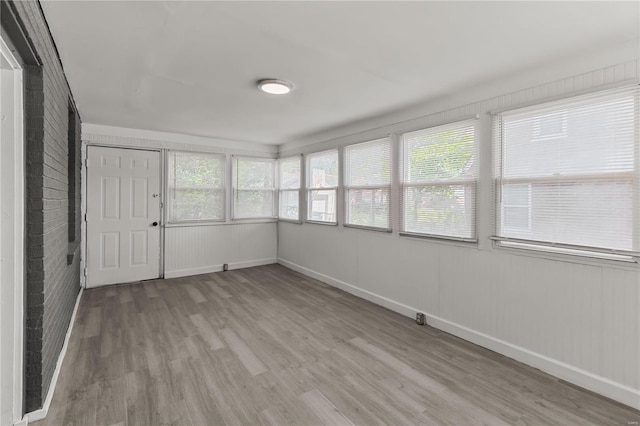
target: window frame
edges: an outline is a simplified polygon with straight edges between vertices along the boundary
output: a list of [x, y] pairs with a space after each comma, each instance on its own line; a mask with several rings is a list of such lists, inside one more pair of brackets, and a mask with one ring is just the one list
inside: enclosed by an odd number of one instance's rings
[[[233, 155], [231, 158], [231, 171], [232, 175], [231, 184], [231, 221], [244, 221], [277, 219], [278, 214], [277, 207], [277, 166], [277, 159], [266, 157], [257, 157], [251, 156]], [[271, 164], [272, 186], [269, 188], [239, 188], [237, 180], [237, 169], [239, 160], [269, 163]], [[241, 191], [258, 191], [271, 192], [271, 212], [271, 216], [256, 216], [236, 217], [237, 211], [236, 203], [238, 199], [237, 195]]]
[[[400, 166], [399, 200], [400, 206], [400, 229], [399, 234], [403, 236], [442, 240], [447, 240], [468, 243], [478, 243], [478, 204], [479, 170], [481, 166], [479, 160], [479, 150], [478, 116], [470, 117], [448, 123], [421, 128], [399, 134]], [[421, 182], [407, 182], [409, 154], [407, 147], [407, 141], [410, 136], [424, 132], [435, 133], [462, 128], [468, 126], [473, 127], [473, 143], [471, 156], [475, 158], [476, 173], [474, 178], [462, 179], [437, 179]], [[472, 231], [472, 237], [462, 237], [451, 235], [418, 232], [406, 230], [406, 207], [407, 189], [415, 188], [437, 187], [437, 186], [447, 187], [460, 186], [465, 187], [470, 185], [473, 190], [474, 196], [473, 217], [471, 221]]]
[[[392, 158], [393, 144], [390, 136], [387, 137], [379, 138], [347, 145], [343, 149], [343, 171], [344, 181], [343, 185], [344, 207], [344, 221], [343, 226], [347, 227], [370, 230], [374, 231], [392, 233], [392, 219], [391, 217], [393, 208], [392, 186], [392, 177], [394, 173], [394, 167]], [[389, 183], [386, 185], [350, 185], [349, 182], [351, 172], [349, 168], [348, 151], [356, 147], [361, 147], [368, 144], [372, 145], [381, 142], [387, 142], [389, 149], [389, 165], [390, 169], [389, 178]], [[388, 217], [387, 226], [383, 227], [372, 225], [361, 225], [350, 222], [350, 209], [349, 194], [350, 190], [371, 190], [374, 197], [376, 190], [387, 191], [388, 197]]]
[[[321, 225], [336, 226], [339, 224], [338, 217], [338, 203], [339, 189], [341, 185], [340, 166], [340, 157], [341, 157], [338, 147], [326, 150], [314, 152], [305, 155], [304, 163], [305, 171], [305, 195], [306, 199], [305, 206], [306, 206], [305, 223], [319, 224]], [[314, 187], [310, 186], [312, 168], [309, 166], [312, 158], [328, 153], [335, 153], [337, 164], [337, 173], [338, 173], [336, 185], [329, 187]], [[309, 216], [313, 211], [311, 205], [313, 201], [312, 194], [315, 191], [333, 191], [335, 200], [334, 207], [335, 221], [323, 221], [309, 218]]]
[[[219, 224], [227, 221], [227, 186], [227, 155], [225, 154], [207, 152], [170, 149], [169, 148], [166, 152], [166, 174], [166, 224], [170, 227], [173, 225], [198, 224], [208, 224], [206, 223]], [[209, 189], [215, 189], [222, 192], [221, 218], [217, 219], [210, 218], [202, 219], [198, 219], [178, 220], [172, 219], [173, 210], [172, 197], [172, 192], [176, 187], [171, 185], [172, 181], [171, 176], [172, 171], [170, 158], [172, 153], [205, 156], [219, 158], [221, 166], [221, 186]], [[203, 190], [208, 188], [199, 188]]]

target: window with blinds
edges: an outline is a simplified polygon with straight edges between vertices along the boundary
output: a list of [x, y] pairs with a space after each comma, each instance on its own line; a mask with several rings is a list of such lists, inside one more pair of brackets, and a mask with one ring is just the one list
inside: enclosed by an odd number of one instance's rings
[[636, 86], [583, 96], [501, 113], [494, 116], [494, 126], [496, 139], [497, 203], [496, 239], [507, 245], [546, 246], [584, 254], [602, 253], [630, 255], [640, 252], [640, 148], [638, 136], [639, 120], [639, 90]]
[[300, 220], [299, 203], [300, 198], [301, 176], [301, 156], [278, 159], [279, 171], [279, 204], [278, 217], [281, 219], [292, 220], [296, 221]]
[[339, 169], [338, 160], [338, 150], [331, 150], [307, 155], [306, 160], [306, 184], [308, 205], [307, 208], [307, 220], [313, 222], [326, 223], [337, 224], [336, 210], [337, 206], [338, 173]]
[[225, 217], [225, 155], [169, 151], [168, 156], [168, 219], [171, 223], [190, 221], [223, 221]]
[[276, 160], [261, 158], [234, 157], [233, 162], [233, 219], [262, 218], [274, 218], [275, 190], [275, 164]]
[[391, 142], [389, 138], [385, 138], [368, 142], [347, 146], [344, 150], [344, 179], [346, 214], [346, 224], [356, 226], [386, 230], [391, 230], [390, 218], [391, 158]]
[[475, 119], [450, 124], [402, 134], [403, 160], [403, 179], [402, 183], [403, 209], [403, 218], [402, 231], [406, 234], [414, 234], [468, 241], [476, 241], [476, 194], [478, 170], [477, 149], [475, 134]]

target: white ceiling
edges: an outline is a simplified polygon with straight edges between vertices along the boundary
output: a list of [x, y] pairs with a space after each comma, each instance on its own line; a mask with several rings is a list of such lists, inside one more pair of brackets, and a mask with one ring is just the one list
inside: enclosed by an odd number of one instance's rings
[[[312, 133], [426, 101], [596, 49], [604, 49], [639, 38], [639, 2], [321, 2], [107, 1], [42, 1], [43, 8], [84, 123], [88, 123], [274, 144], [281, 144]], [[290, 96], [278, 97], [261, 94], [254, 86], [259, 78], [279, 78], [291, 81], [298, 87]]]

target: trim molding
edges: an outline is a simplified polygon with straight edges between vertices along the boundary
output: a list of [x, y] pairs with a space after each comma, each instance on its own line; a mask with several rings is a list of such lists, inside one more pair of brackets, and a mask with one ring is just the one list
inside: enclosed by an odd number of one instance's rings
[[[640, 390], [629, 387], [568, 364], [499, 339], [425, 312], [428, 325], [531, 366], [537, 368], [554, 376], [634, 408], [640, 410]], [[420, 310], [400, 303], [315, 271], [286, 260], [279, 257], [278, 264], [330, 285], [341, 289], [349, 293], [411, 318]]]
[[110, 126], [87, 123], [82, 123], [82, 140], [91, 143], [114, 145], [123, 145], [139, 147], [149, 147], [206, 152], [216, 152], [233, 154], [264, 155], [276, 158], [278, 150], [276, 145], [263, 144], [256, 142], [229, 140], [221, 138], [198, 136], [158, 131]]
[[[215, 265], [202, 267], [182, 269], [170, 271], [165, 271], [164, 277], [165, 279], [204, 274], [223, 271], [223, 264]], [[261, 266], [270, 264], [274, 264], [279, 261], [275, 258], [264, 258], [266, 259], [261, 259], [246, 261], [231, 263], [229, 263], [229, 270], [239, 269], [257, 266]]]
[[421, 310], [402, 304], [345, 282], [296, 264], [278, 257], [277, 263], [281, 265], [310, 277], [318, 280], [376, 304], [403, 315], [411, 318], [415, 318], [415, 314]]
[[70, 338], [75, 322], [79, 305], [84, 290], [81, 286], [79, 291], [64, 341], [56, 366], [43, 407], [39, 409], [25, 414], [22, 420], [25, 426], [29, 423], [44, 419], [47, 415], [55, 390], [60, 372], [68, 347]]

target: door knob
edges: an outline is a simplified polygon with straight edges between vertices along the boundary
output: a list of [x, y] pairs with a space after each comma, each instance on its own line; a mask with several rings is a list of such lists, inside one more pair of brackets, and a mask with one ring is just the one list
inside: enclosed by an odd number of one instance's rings
[[158, 222], [156, 221], [152, 223], [152, 226], [155, 226], [153, 227], [158, 226]]

